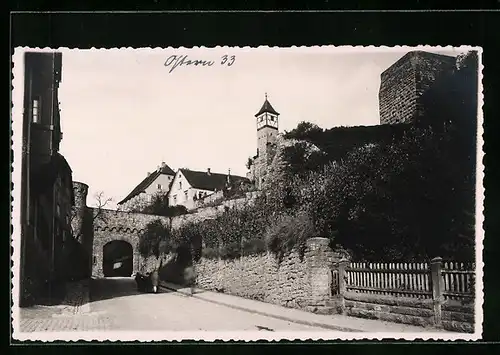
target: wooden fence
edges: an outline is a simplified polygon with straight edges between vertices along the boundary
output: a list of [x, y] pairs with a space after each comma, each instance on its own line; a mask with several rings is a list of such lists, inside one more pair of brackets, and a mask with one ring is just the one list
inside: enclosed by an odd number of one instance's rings
[[467, 298], [473, 298], [475, 285], [475, 266], [473, 263], [453, 262], [444, 262], [441, 270], [444, 286], [443, 296], [444, 294], [445, 299], [460, 300]]
[[[461, 300], [473, 298], [474, 292], [474, 267], [473, 263], [443, 262], [439, 257], [430, 262], [390, 263], [364, 263], [360, 262], [347, 264], [344, 268], [332, 271], [332, 292], [336, 294], [346, 291], [361, 293], [387, 295], [398, 297], [406, 297], [422, 299], [435, 299], [442, 296], [444, 299]], [[344, 279], [342, 284], [339, 279], [341, 273]], [[344, 289], [338, 286], [342, 285]]]

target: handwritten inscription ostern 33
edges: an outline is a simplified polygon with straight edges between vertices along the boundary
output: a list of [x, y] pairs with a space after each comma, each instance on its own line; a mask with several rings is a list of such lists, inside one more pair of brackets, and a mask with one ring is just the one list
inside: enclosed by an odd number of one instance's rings
[[[192, 59], [188, 58], [188, 55], [172, 55], [167, 58], [164, 64], [165, 67], [170, 67], [169, 74], [178, 67], [185, 66], [213, 66], [216, 62], [212, 60], [208, 60]], [[232, 66], [235, 61], [235, 55], [225, 55], [221, 56], [219, 63], [222, 66]]]

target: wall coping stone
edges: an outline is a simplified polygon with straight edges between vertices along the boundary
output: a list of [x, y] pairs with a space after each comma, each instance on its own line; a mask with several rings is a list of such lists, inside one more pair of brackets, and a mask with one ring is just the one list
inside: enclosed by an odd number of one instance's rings
[[307, 240], [307, 245], [310, 246], [314, 244], [319, 245], [329, 246], [329, 239], [324, 237], [312, 237], [308, 239]]

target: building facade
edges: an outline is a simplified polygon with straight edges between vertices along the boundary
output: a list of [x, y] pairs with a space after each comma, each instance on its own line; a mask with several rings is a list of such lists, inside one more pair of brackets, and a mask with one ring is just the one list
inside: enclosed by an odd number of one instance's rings
[[453, 72], [456, 68], [456, 59], [455, 57], [419, 51], [413, 51], [406, 54], [390, 67], [381, 74], [381, 82], [379, 96], [380, 124], [386, 124], [409, 123], [417, 121], [419, 117], [423, 114], [423, 110], [421, 96], [431, 88], [434, 83], [442, 77]]
[[62, 53], [40, 53], [26, 52], [24, 59], [25, 82], [24, 88], [23, 141], [21, 201], [21, 270], [20, 301], [21, 305], [33, 303], [41, 299], [61, 297], [64, 283], [72, 277], [70, 263], [73, 248], [71, 226], [71, 217], [74, 200], [71, 169], [67, 161], [58, 151], [62, 137], [58, 96], [58, 88], [61, 81], [62, 61]]
[[146, 178], [142, 181], [122, 200], [117, 204], [124, 210], [134, 210], [151, 201], [156, 194], [167, 194], [169, 190], [175, 175], [175, 172], [164, 162], [153, 172], [148, 172]]
[[184, 206], [189, 210], [197, 208], [201, 206], [205, 203], [210, 203], [215, 201], [219, 198], [227, 197], [227, 191], [241, 189], [242, 185], [250, 185], [250, 180], [244, 177], [229, 174], [213, 173], [209, 168], [206, 172], [200, 171], [195, 171], [187, 169], [179, 169], [176, 174], [171, 186], [168, 196], [170, 206]]
[[255, 185], [259, 189], [265, 181], [265, 177], [268, 167], [271, 163], [276, 151], [276, 144], [279, 132], [279, 114], [273, 107], [269, 101], [266, 93], [264, 103], [259, 111], [255, 115], [256, 120], [257, 142], [257, 153], [249, 162], [249, 172], [247, 176]]

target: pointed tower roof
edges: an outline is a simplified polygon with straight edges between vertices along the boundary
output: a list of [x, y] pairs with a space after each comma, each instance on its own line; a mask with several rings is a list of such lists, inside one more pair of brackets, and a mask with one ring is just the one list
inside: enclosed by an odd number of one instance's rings
[[265, 112], [270, 113], [277, 115], [279, 115], [279, 113], [274, 109], [270, 103], [267, 98], [267, 92], [265, 95], [265, 101], [263, 105], [257, 114], [255, 114], [255, 118]]

